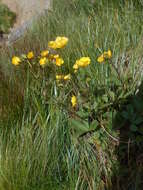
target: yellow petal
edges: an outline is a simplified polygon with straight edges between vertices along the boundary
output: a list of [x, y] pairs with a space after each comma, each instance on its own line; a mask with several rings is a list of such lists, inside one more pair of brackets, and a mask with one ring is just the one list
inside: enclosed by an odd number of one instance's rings
[[49, 51], [47, 50], [45, 50], [41, 52], [41, 56], [44, 57], [46, 57], [49, 53]]
[[104, 58], [103, 53], [102, 55], [98, 57], [97, 61], [100, 63], [104, 62]]
[[65, 47], [68, 42], [68, 38], [66, 37], [62, 37], [58, 36], [55, 41], [51, 41], [48, 43], [48, 47], [52, 48], [53, 49], [59, 49]]
[[76, 96], [73, 95], [71, 99], [72, 107], [76, 107], [77, 104], [77, 100]]
[[42, 57], [39, 61], [39, 62], [41, 66], [46, 64], [47, 60], [45, 56], [43, 59]]
[[84, 57], [80, 58], [77, 62], [78, 66], [81, 67], [87, 67], [91, 62], [90, 58], [88, 57]]
[[64, 80], [70, 80], [71, 79], [71, 75], [69, 74], [64, 76]]
[[12, 58], [12, 64], [15, 65], [19, 65], [21, 61], [19, 57], [15, 56]]
[[63, 75], [56, 75], [56, 80], [61, 80], [65, 77]]
[[27, 55], [28, 60], [29, 59], [31, 59], [35, 56], [34, 55], [33, 51], [30, 51]]
[[57, 54], [52, 57], [56, 59], [59, 58], [59, 54]]
[[112, 57], [112, 53], [111, 50], [106, 51], [108, 52], [105, 51], [103, 54], [104, 58], [110, 59]]
[[58, 58], [55, 60], [55, 64], [60, 67], [62, 64], [63, 66], [64, 60], [62, 58]]
[[56, 45], [55, 41], [51, 41], [48, 43], [48, 47], [53, 49], [57, 49], [57, 45]]
[[108, 50], [108, 58], [111, 58], [112, 57], [112, 53], [111, 50]]
[[78, 69], [78, 65], [77, 60], [76, 62], [73, 66], [73, 69], [77, 70]]

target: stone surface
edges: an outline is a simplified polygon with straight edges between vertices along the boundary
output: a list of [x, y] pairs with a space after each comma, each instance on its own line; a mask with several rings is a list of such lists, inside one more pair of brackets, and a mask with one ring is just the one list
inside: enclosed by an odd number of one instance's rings
[[8, 38], [8, 43], [11, 43], [15, 41], [21, 37], [25, 32], [27, 28], [31, 25], [31, 23], [35, 18], [46, 10], [51, 9], [52, 0], [2, 0], [2, 3], [6, 4], [12, 11], [16, 13], [17, 17], [16, 22]]
[[44, 11], [45, 10], [49, 9], [51, 5], [51, 0], [2, 0], [2, 3], [6, 4], [11, 10], [17, 14], [17, 16], [16, 27], [18, 24], [18, 26], [22, 24], [26, 21], [31, 19], [32, 18], [36, 15]]

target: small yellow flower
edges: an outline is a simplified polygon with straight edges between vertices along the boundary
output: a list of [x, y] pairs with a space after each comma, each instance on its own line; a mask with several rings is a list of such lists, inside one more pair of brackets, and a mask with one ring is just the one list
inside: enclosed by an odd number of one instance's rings
[[62, 58], [58, 57], [57, 59], [56, 57], [55, 64], [60, 67], [62, 64], [63, 66], [64, 60]]
[[111, 58], [112, 56], [112, 54], [111, 50], [108, 50], [108, 57]]
[[64, 77], [64, 75], [56, 75], [56, 80], [62, 80]]
[[34, 55], [33, 51], [30, 51], [27, 55], [28, 60], [29, 59], [31, 59], [35, 56]]
[[12, 64], [15, 65], [19, 65], [21, 61], [19, 57], [15, 56], [12, 58]]
[[53, 49], [57, 49], [57, 46], [55, 41], [51, 41], [48, 43], [48, 47]]
[[47, 61], [46, 57], [44, 57], [40, 59], [39, 62], [41, 66], [45, 65]]
[[112, 53], [111, 50], [106, 51], [108, 52], [105, 51], [103, 54], [104, 58], [106, 58], [110, 59], [112, 57]]
[[100, 63], [104, 62], [104, 55], [102, 53], [102, 55], [98, 57], [97, 61]]
[[74, 71], [75, 70], [78, 70], [79, 66], [78, 68], [77, 60], [76, 62], [73, 66]]
[[45, 50], [41, 52], [41, 57], [46, 57], [49, 53], [49, 51], [47, 50]]
[[71, 75], [69, 74], [64, 76], [64, 80], [70, 80], [71, 79]]
[[68, 42], [68, 38], [66, 37], [62, 37], [58, 36], [55, 41], [51, 41], [48, 43], [48, 47], [53, 49], [57, 49], [64, 48]]
[[72, 107], [76, 107], [77, 104], [77, 100], [76, 96], [73, 95], [71, 99]]
[[68, 42], [68, 38], [66, 37], [57, 37], [55, 41], [57, 45], [57, 49], [64, 48]]
[[71, 75], [69, 74], [67, 75], [56, 75], [56, 80], [59, 80], [57, 81], [62, 80], [70, 80], [71, 79]]
[[75, 70], [79, 70], [77, 69], [81, 67], [86, 67], [91, 63], [91, 59], [88, 57], [84, 57], [80, 58], [78, 61], [77, 59], [74, 65], [73, 64], [73, 69]]
[[80, 67], [87, 67], [91, 62], [90, 58], [88, 57], [84, 57], [80, 58], [77, 62], [77, 65]]
[[52, 56], [54, 57], [52, 58], [56, 59], [60, 57], [59, 54], [56, 54]]

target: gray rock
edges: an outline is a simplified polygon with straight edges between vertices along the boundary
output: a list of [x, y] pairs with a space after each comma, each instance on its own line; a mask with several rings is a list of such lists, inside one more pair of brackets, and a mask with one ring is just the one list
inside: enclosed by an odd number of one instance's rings
[[52, 0], [2, 0], [3, 3], [7, 4], [9, 8], [13, 10], [17, 15], [17, 19], [16, 23], [8, 36], [8, 39], [6, 43], [8, 45], [10, 45], [20, 39], [32, 25], [33, 21], [35, 21], [40, 15], [46, 13], [44, 12], [52, 8]]

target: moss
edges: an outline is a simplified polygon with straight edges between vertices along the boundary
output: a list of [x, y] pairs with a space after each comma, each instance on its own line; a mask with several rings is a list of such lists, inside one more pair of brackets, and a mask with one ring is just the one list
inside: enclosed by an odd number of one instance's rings
[[14, 23], [16, 18], [16, 14], [10, 11], [7, 6], [0, 3], [0, 16], [1, 14], [0, 19], [0, 33], [8, 33], [10, 28], [11, 28]]

